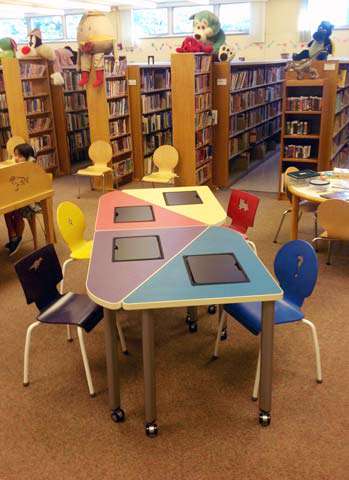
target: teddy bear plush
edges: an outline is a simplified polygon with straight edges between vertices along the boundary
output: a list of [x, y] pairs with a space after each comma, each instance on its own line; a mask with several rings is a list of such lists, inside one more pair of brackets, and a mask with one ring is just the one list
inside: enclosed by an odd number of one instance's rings
[[313, 40], [308, 43], [308, 48], [304, 50], [297, 54], [293, 54], [293, 61], [300, 61], [306, 59], [326, 60], [329, 54], [333, 54], [334, 48], [332, 40], [330, 39], [334, 26], [330, 22], [322, 21], [317, 30], [313, 35]]
[[213, 49], [212, 45], [208, 44], [205, 44], [199, 41], [192, 37], [187, 36], [182, 43], [181, 47], [176, 48], [176, 52], [180, 53], [184, 52], [185, 53], [201, 53], [199, 52], [208, 53], [212, 53]]

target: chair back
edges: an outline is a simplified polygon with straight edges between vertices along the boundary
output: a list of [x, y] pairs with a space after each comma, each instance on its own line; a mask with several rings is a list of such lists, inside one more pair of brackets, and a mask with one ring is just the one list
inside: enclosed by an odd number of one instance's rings
[[82, 211], [75, 203], [69, 201], [65, 201], [60, 203], [57, 209], [57, 222], [59, 230], [66, 244], [67, 244], [71, 251], [75, 250], [84, 240], [83, 236], [86, 226], [85, 217]]
[[274, 271], [280, 285], [284, 292], [284, 298], [300, 307], [304, 304], [304, 299], [310, 296], [316, 284], [318, 272], [318, 260], [314, 248], [308, 242], [301, 240], [294, 240], [283, 245], [278, 252], [274, 261]]
[[107, 142], [102, 140], [97, 140], [91, 144], [88, 151], [89, 157], [95, 165], [103, 165], [107, 166], [110, 162], [112, 158], [113, 153], [111, 145]]
[[349, 240], [349, 203], [343, 200], [335, 199], [330, 199], [321, 203], [317, 210], [318, 214], [318, 223], [327, 231], [327, 237], [342, 240]]
[[290, 203], [292, 203], [292, 194], [289, 192], [288, 187], [290, 179], [288, 176], [288, 173], [299, 171], [299, 169], [293, 166], [291, 166], [286, 169], [284, 173], [284, 186], [285, 192]]
[[256, 214], [260, 199], [256, 196], [247, 192], [242, 191], [238, 190], [232, 190], [230, 198], [228, 207], [227, 214], [232, 220], [232, 225], [236, 225], [240, 227], [244, 234], [246, 233], [249, 227], [253, 227]]
[[62, 273], [59, 261], [53, 245], [49, 244], [24, 257], [15, 264], [15, 270], [23, 289], [26, 298], [27, 304], [35, 303], [37, 307], [40, 311], [44, 309], [60, 297], [59, 293], [56, 286], [62, 279]]
[[21, 144], [26, 143], [24, 139], [22, 137], [18, 136], [13, 136], [11, 137], [10, 137], [6, 144], [6, 148], [9, 160], [10, 158], [11, 160], [14, 156], [14, 151], [17, 146]]
[[155, 150], [153, 156], [153, 161], [160, 173], [161, 171], [168, 172], [172, 172], [178, 163], [179, 158], [177, 150], [173, 146], [169, 145], [162, 145]]

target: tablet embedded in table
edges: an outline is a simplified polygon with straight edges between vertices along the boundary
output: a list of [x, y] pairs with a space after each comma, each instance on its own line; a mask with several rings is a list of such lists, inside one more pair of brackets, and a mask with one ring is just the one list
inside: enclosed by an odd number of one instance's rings
[[150, 205], [143, 206], [131, 206], [115, 207], [114, 212], [114, 223], [120, 223], [143, 222], [151, 222], [155, 221], [155, 218], [152, 206]]
[[186, 205], [198, 204], [202, 204], [203, 202], [197, 191], [193, 190], [194, 191], [183, 191], [163, 192], [164, 199], [167, 206]]
[[118, 237], [113, 238], [113, 248], [112, 261], [115, 262], [138, 261], [164, 259], [163, 251], [160, 239], [156, 234], [151, 236]]

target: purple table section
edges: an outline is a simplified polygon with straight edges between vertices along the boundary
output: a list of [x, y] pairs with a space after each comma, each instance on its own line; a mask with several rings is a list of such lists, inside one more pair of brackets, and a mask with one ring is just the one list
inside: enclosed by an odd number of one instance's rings
[[[111, 230], [115, 231], [126, 230], [138, 230], [160, 228], [172, 228], [198, 226], [204, 225], [200, 222], [151, 203], [128, 194], [121, 191], [115, 191], [104, 195], [100, 198], [95, 227], [95, 231], [106, 230]], [[122, 222], [115, 223], [115, 207], [132, 207], [134, 206], [151, 206], [154, 217], [154, 221], [144, 221]]]
[[[124, 298], [136, 289], [154, 274], [207, 229], [205, 225], [192, 227], [176, 228], [175, 234], [172, 228], [152, 228], [122, 231], [107, 231], [95, 231], [94, 244], [87, 280], [87, 291], [89, 296], [98, 304], [110, 309], [121, 309]], [[163, 258], [149, 260], [113, 261], [113, 247], [115, 238], [132, 237], [144, 237], [157, 236], [160, 241]]]

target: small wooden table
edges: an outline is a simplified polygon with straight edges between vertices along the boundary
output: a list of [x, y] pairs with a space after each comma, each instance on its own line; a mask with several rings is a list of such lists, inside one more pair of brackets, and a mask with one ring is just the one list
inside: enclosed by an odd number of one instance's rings
[[54, 194], [52, 186], [52, 175], [47, 173], [37, 164], [31, 162], [0, 164], [0, 214], [4, 214], [29, 205], [33, 203], [38, 203], [41, 205], [44, 222], [45, 232], [45, 238], [47, 243], [53, 243], [56, 241], [54, 228], [52, 199]]

